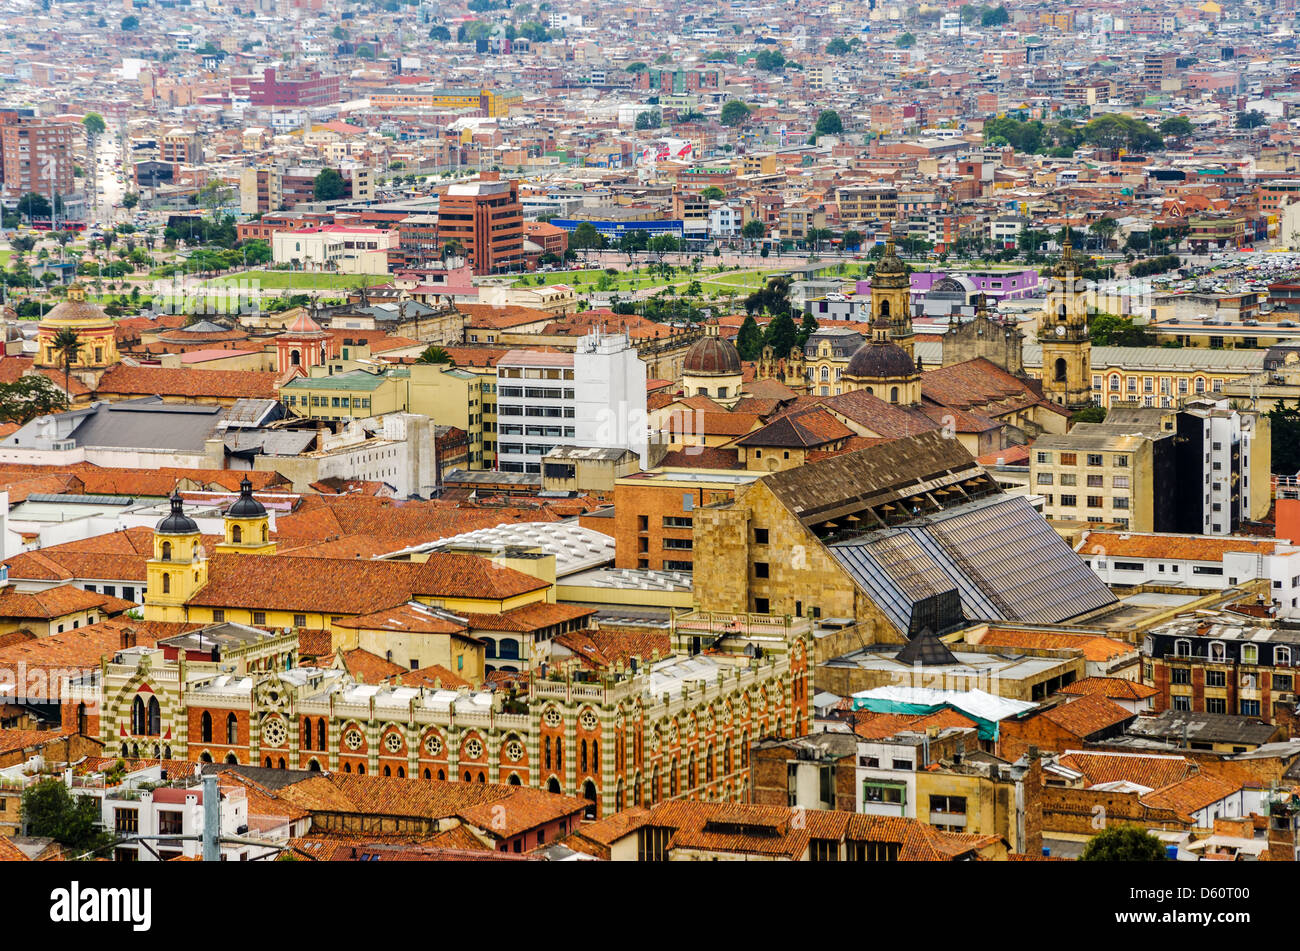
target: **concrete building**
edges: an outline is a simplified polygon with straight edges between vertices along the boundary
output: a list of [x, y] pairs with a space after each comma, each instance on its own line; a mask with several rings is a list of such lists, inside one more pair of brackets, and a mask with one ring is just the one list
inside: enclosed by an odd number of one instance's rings
[[517, 182], [501, 180], [498, 172], [482, 172], [477, 180], [452, 184], [441, 192], [437, 216], [437, 237], [440, 246], [454, 240], [458, 243], [473, 266], [474, 274], [487, 274], [520, 269], [524, 264], [524, 226]]
[[610, 334], [595, 330], [580, 339], [574, 353], [561, 353], [512, 350], [497, 360], [498, 467], [505, 472], [541, 473], [541, 459], [559, 446], [630, 449], [641, 458], [642, 467], [648, 467], [648, 433], [645, 390], [646, 368], [626, 334]]

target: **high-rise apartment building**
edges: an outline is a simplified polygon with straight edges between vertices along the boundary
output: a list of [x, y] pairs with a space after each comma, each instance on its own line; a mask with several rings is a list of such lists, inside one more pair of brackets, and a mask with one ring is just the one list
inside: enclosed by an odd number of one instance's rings
[[52, 195], [67, 196], [75, 191], [73, 152], [74, 139], [80, 134], [79, 127], [65, 123], [54, 122], [17, 111], [0, 111], [0, 182], [7, 197], [16, 198], [31, 192], [39, 193], [49, 199]]

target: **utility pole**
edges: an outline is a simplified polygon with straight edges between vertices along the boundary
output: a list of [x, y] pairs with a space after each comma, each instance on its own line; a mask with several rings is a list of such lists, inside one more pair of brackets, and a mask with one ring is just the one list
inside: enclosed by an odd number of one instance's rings
[[216, 773], [202, 776], [204, 821], [203, 834], [203, 861], [220, 861], [220, 820], [219, 793]]

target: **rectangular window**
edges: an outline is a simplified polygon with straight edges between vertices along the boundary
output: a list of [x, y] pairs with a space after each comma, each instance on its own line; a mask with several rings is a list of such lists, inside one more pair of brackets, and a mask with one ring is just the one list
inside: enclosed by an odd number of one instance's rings
[[160, 810], [158, 814], [158, 831], [160, 835], [183, 835], [183, 812], [177, 811]]
[[1074, 473], [1061, 473], [1061, 486], [1077, 486], [1077, 475]]
[[1177, 685], [1189, 685], [1191, 682], [1191, 673], [1190, 668], [1182, 667], [1170, 667], [1171, 683]]
[[901, 784], [866, 782], [863, 787], [864, 801], [868, 803], [877, 803], [904, 806], [906, 802], [906, 786]]
[[1221, 670], [1207, 670], [1206, 675], [1206, 687], [1224, 687], [1226, 684], [1225, 672]]
[[1062, 452], [1061, 455], [1060, 464], [1064, 466], [1072, 466], [1077, 465], [1077, 453], [1071, 452]]
[[1099, 474], [1089, 474], [1087, 477], [1087, 487], [1092, 488], [1104, 488], [1104, 477]]
[[1042, 485], [1050, 485], [1054, 484], [1054, 478], [1052, 473], [1046, 472], [1041, 472], [1037, 474], [1037, 484]]
[[120, 834], [134, 834], [139, 832], [138, 815], [138, 808], [115, 808], [114, 813], [114, 831]]
[[264, 626], [266, 623], [266, 612], [256, 611], [253, 614], [253, 625]]
[[755, 543], [759, 545], [767, 545], [769, 542], [769, 530], [762, 528], [755, 528]]
[[1102, 454], [1091, 454], [1087, 454], [1087, 465], [1092, 467], [1101, 466], [1103, 465], [1103, 458]]
[[294, 614], [293, 625], [300, 628], [305, 627], [307, 622], [305, 614]]
[[1226, 713], [1226, 700], [1222, 698], [1209, 697], [1205, 702], [1206, 712], [1221, 714]]
[[1191, 710], [1191, 697], [1184, 695], [1179, 696], [1175, 696], [1171, 698], [1171, 705], [1173, 710], [1183, 712]]
[[213, 609], [212, 614], [212, 619], [214, 623], [221, 623], [225, 621], [225, 613], [223, 609]]
[[1061, 497], [1061, 503], [1062, 507], [1075, 507], [1077, 504], [1077, 496], [1072, 494], [1063, 494]]
[[754, 562], [755, 577], [760, 578], [769, 578], [769, 565], [765, 562]]
[[1256, 717], [1260, 715], [1260, 700], [1240, 700], [1240, 715]]

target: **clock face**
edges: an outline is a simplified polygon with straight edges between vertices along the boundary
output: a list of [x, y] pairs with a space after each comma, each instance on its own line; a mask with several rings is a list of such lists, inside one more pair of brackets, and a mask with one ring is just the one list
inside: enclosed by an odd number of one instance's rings
[[1058, 326], [1056, 329], [1057, 336], [1064, 336], [1066, 332], [1066, 328], [1063, 326]]

